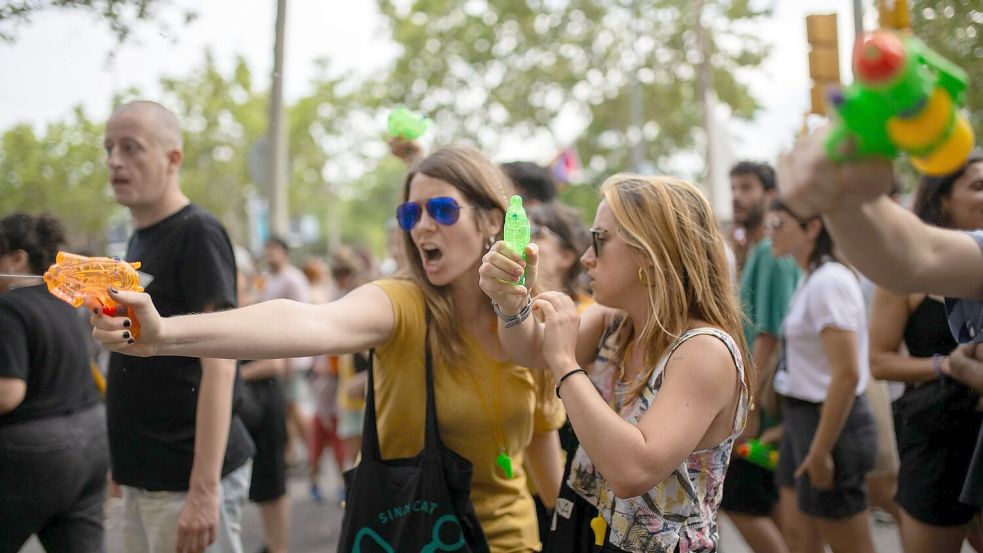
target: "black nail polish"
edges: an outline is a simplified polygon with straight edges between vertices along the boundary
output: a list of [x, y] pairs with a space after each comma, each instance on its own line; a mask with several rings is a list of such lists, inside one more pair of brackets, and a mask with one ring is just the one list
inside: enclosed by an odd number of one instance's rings
[[128, 331], [123, 333], [123, 337], [124, 339], [128, 339], [130, 338], [130, 334]]
[[127, 319], [128, 320], [124, 320], [123, 324], [124, 328], [128, 328], [131, 326], [131, 322]]

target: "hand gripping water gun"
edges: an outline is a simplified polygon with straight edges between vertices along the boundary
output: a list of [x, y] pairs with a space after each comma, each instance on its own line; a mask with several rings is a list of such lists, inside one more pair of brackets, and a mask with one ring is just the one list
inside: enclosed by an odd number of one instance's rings
[[390, 135], [395, 138], [400, 137], [410, 140], [415, 140], [424, 134], [429, 127], [431, 120], [424, 115], [416, 113], [403, 106], [399, 106], [391, 111], [388, 116], [387, 124], [387, 128]]
[[763, 443], [755, 439], [750, 439], [738, 446], [736, 451], [738, 457], [753, 464], [771, 471], [776, 471], [779, 454], [777, 450], [774, 446]]
[[[505, 214], [504, 233], [504, 239], [509, 248], [521, 255], [525, 259], [525, 250], [530, 241], [531, 228], [522, 204], [522, 198], [518, 195], [513, 195], [510, 199], [510, 204]], [[525, 275], [524, 273], [514, 285], [525, 285]]]
[[911, 155], [912, 165], [922, 174], [940, 176], [959, 169], [969, 156], [974, 144], [973, 130], [959, 109], [964, 103], [968, 77], [964, 71], [930, 49], [915, 36], [904, 36], [884, 30], [868, 34], [856, 45], [853, 55], [855, 82], [841, 91], [832, 92], [829, 99], [838, 119], [825, 146], [831, 159], [839, 161], [854, 157], [885, 156], [893, 159], [901, 150]]
[[100, 309], [102, 314], [113, 316], [128, 316], [131, 322], [129, 330], [134, 338], [138, 337], [140, 326], [133, 313], [127, 313], [127, 308], [114, 302], [109, 295], [107, 289], [112, 286], [118, 290], [142, 292], [143, 288], [140, 284], [140, 276], [136, 269], [140, 268], [141, 262], [128, 263], [117, 258], [97, 257], [88, 257], [59, 251], [56, 257], [56, 262], [42, 276], [51, 294], [75, 307], [85, 304], [94, 309]]

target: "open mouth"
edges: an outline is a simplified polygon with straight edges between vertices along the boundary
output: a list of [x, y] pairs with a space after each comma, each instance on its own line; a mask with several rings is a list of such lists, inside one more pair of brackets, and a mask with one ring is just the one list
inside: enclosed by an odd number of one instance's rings
[[441, 250], [435, 246], [427, 244], [420, 247], [422, 257], [425, 262], [434, 262], [438, 261], [442, 258], [443, 254]]
[[129, 180], [125, 178], [119, 177], [115, 177], [111, 179], [111, 184], [114, 185], [122, 185], [129, 184]]

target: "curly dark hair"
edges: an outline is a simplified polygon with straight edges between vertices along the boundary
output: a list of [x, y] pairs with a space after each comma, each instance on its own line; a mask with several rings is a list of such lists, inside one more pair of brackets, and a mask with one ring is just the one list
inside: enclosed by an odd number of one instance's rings
[[59, 247], [65, 242], [65, 229], [60, 220], [49, 214], [40, 214], [35, 216], [20, 212], [17, 212], [0, 219], [0, 254], [6, 254], [18, 250], [22, 250], [27, 253], [30, 267], [33, 274], [42, 274], [48, 267], [54, 263]]

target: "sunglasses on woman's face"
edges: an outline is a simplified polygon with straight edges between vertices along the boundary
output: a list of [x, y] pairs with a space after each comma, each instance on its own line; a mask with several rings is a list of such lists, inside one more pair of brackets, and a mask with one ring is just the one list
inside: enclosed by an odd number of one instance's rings
[[[471, 207], [459, 205], [455, 199], [450, 197], [434, 197], [426, 201], [424, 205], [429, 216], [439, 224], [447, 226], [456, 223], [459, 218], [462, 207]], [[396, 218], [401, 230], [410, 231], [420, 220], [422, 213], [420, 202], [410, 201], [399, 205], [396, 210]]]
[[593, 248], [595, 257], [600, 257], [603, 244], [604, 240], [605, 240], [604, 235], [606, 232], [604, 229], [592, 228], [589, 231], [591, 235], [592, 243], [592, 248]]

